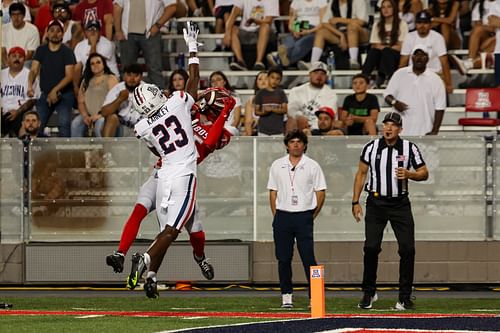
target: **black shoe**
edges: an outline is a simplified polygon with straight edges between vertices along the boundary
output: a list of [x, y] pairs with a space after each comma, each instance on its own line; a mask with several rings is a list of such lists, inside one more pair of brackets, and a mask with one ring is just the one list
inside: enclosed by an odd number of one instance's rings
[[146, 270], [146, 266], [144, 260], [144, 255], [139, 253], [135, 253], [132, 258], [132, 263], [131, 272], [127, 279], [127, 288], [132, 290], [135, 289], [140, 279]]
[[372, 308], [372, 304], [378, 300], [378, 297], [376, 293], [372, 296], [370, 294], [366, 293], [365, 293], [363, 297], [359, 303], [358, 304], [358, 308], [365, 309], [370, 309]]
[[123, 271], [124, 259], [124, 254], [120, 252], [116, 251], [112, 254], [106, 257], [106, 261], [107, 265], [112, 267], [115, 273], [120, 273]]
[[154, 278], [147, 278], [145, 283], [144, 285], [144, 289], [147, 297], [150, 298], [159, 298], [159, 294], [157, 288], [157, 282], [152, 279]]
[[411, 298], [403, 298], [405, 299], [401, 299], [396, 303], [395, 308], [397, 310], [415, 310], [416, 308], [415, 304]]
[[229, 66], [231, 70], [238, 71], [246, 71], [247, 69], [247, 67], [245, 63], [238, 61], [234, 61], [236, 62], [231, 62]]
[[204, 277], [208, 280], [212, 280], [214, 277], [214, 269], [210, 262], [209, 263], [209, 258], [206, 258], [204, 253], [202, 260], [198, 260], [194, 254], [193, 252], [193, 256], [195, 260], [199, 266]]

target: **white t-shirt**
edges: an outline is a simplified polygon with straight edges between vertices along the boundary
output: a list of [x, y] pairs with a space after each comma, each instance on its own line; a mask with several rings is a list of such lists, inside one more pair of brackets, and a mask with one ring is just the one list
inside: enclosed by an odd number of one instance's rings
[[432, 131], [436, 110], [445, 110], [446, 106], [446, 93], [443, 81], [437, 74], [427, 69], [422, 75], [417, 75], [412, 71], [412, 66], [408, 66], [397, 70], [393, 75], [384, 93], [384, 98], [389, 95], [393, 96], [398, 100], [408, 105], [408, 109], [401, 114], [403, 121], [403, 126], [402, 135], [409, 136], [415, 136], [424, 135]]
[[[314, 160], [304, 155], [292, 171], [293, 166], [290, 162], [289, 155], [287, 155], [274, 161], [270, 167], [267, 189], [277, 191], [276, 204], [276, 209], [289, 212], [302, 212], [314, 209], [317, 207], [316, 191], [326, 190], [327, 186], [323, 172], [319, 164]], [[292, 188], [292, 179], [293, 181], [293, 191]], [[294, 203], [291, 202], [294, 197]]]
[[321, 23], [319, 19], [320, 19], [319, 15], [322, 8], [327, 6], [326, 0], [293, 0], [290, 6], [296, 13], [296, 21], [309, 21], [309, 25], [317, 26]]
[[69, 20], [67, 29], [65, 31], [63, 35], [63, 39], [62, 41], [63, 43], [67, 43], [67, 42], [71, 41], [72, 35], [72, 30], [73, 26], [75, 23], [75, 21], [71, 20]]
[[[352, 5], [352, 13], [351, 18], [353, 19], [357, 19], [361, 20], [365, 22], [368, 22], [368, 17], [366, 1], [364, 0], [353, 0]], [[340, 4], [339, 6], [340, 14], [342, 18], [347, 18], [348, 10], [348, 6], [346, 1], [344, 4]]]
[[[376, 22], [373, 26], [372, 30], [371, 31], [370, 42], [371, 44], [375, 44], [382, 43], [380, 39], [379, 34], [378, 22]], [[407, 24], [404, 20], [400, 20], [399, 29], [398, 41], [402, 42], [408, 33], [408, 28]], [[390, 24], [386, 24], [385, 26], [385, 30], [389, 37], [390, 39], [390, 36], [392, 28], [392, 23]]]
[[241, 22], [239, 28], [246, 31], [250, 32], [254, 32], [258, 31], [260, 26], [254, 23], [248, 26], [247, 27], [246, 23], [249, 18], [263, 19], [268, 16], [274, 17], [279, 16], [279, 4], [278, 0], [239, 0], [234, 2], [234, 6], [241, 8], [243, 13]]
[[[492, 6], [488, 16], [492, 15], [496, 16], [500, 18], [500, 0], [497, 0], [493, 6]], [[500, 28], [497, 28], [496, 31], [496, 42], [494, 52], [496, 54], [500, 54]]]
[[326, 84], [320, 89], [313, 87], [310, 83], [306, 83], [300, 86], [294, 87], [290, 92], [288, 98], [288, 116], [292, 117], [303, 116], [309, 119], [309, 124], [312, 129], [318, 129], [318, 123], [315, 113], [321, 106], [328, 106], [337, 112], [337, 97], [334, 91]]
[[216, 0], [215, 3], [214, 8], [216, 8], [222, 6], [228, 6], [233, 5], [234, 1], [235, 0]]
[[479, 6], [479, 2], [476, 4], [472, 10], [471, 18], [472, 22], [479, 21], [481, 21], [483, 25], [487, 25], [488, 23], [488, 16], [491, 14], [489, 13], [491, 9], [495, 4], [495, 1], [491, 1], [487, 0], [483, 2], [483, 15], [484, 16], [480, 17]]
[[21, 47], [27, 51], [35, 51], [40, 44], [40, 39], [38, 30], [35, 25], [25, 21], [25, 26], [21, 29], [15, 29], [11, 23], [6, 24], [3, 28], [3, 44], [2, 46], [6, 48], [7, 52], [10, 48], [18, 46]]
[[403, 42], [401, 51], [401, 55], [406, 55], [410, 56], [409, 64], [412, 65], [411, 53], [416, 45], [420, 44], [426, 46], [429, 57], [427, 68], [436, 73], [441, 73], [442, 69], [439, 57], [447, 54], [447, 51], [445, 41], [442, 35], [434, 30], [430, 30], [429, 34], [425, 37], [420, 37], [417, 31], [410, 32], [406, 37]]
[[[165, 8], [171, 5], [176, 4], [176, 0], [150, 0], [146, 1], [145, 0], [146, 28], [148, 32], [155, 22], [157, 22], [163, 13]], [[122, 14], [122, 31], [126, 37], [128, 33], [128, 27], [129, 17], [131, 16], [130, 9], [130, 0], [113, 0], [113, 4], [117, 5], [123, 9]]]
[[[106, 37], [100, 36], [96, 49], [97, 53], [103, 55], [110, 70], [118, 77], [119, 73], [116, 60], [115, 51], [115, 44], [107, 39]], [[82, 73], [85, 69], [86, 62], [90, 53], [91, 47], [87, 39], [84, 39], [75, 46], [74, 52], [77, 64], [79, 62], [83, 64]]]
[[138, 138], [142, 139], [150, 147], [154, 147], [161, 157], [162, 161], [162, 166], [158, 173], [159, 178], [166, 179], [192, 174], [196, 174], [196, 166], [197, 156], [191, 118], [191, 108], [195, 101], [189, 94], [183, 91], [174, 91], [160, 110], [151, 117], [143, 119], [135, 125], [135, 132]]
[[33, 98], [27, 96], [29, 70], [25, 67], [24, 67], [16, 76], [12, 76], [9, 72], [9, 68], [4, 68], [1, 72], [0, 90], [2, 113], [4, 114], [11, 110], [16, 110], [27, 101], [31, 99], [37, 99], [40, 95], [40, 91], [38, 77], [35, 81], [33, 86], [34, 94]]
[[[132, 109], [132, 104], [133, 92], [129, 92], [128, 100], [121, 103], [117, 113], [120, 119], [121, 124], [126, 126], [132, 128], [142, 119], [142, 115], [136, 111]], [[104, 101], [103, 106], [111, 103], [115, 101], [119, 95], [120, 91], [126, 89], [125, 82], [122, 81], [116, 85], [108, 92]]]

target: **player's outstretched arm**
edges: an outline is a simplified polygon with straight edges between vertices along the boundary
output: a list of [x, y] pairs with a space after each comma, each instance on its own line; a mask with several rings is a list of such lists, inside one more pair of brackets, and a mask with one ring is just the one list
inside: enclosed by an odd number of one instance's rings
[[203, 45], [197, 41], [197, 39], [199, 32], [199, 28], [194, 22], [188, 21], [187, 24], [187, 28], [183, 28], [184, 38], [189, 51], [188, 70], [189, 72], [189, 78], [186, 85], [186, 91], [192, 96], [194, 100], [197, 100], [197, 95], [199, 82], [200, 78], [199, 73], [199, 59], [197, 56], [198, 46]]
[[233, 97], [224, 98], [224, 107], [221, 112], [217, 119], [210, 128], [207, 137], [204, 141], [204, 143], [210, 151], [215, 150], [221, 138], [225, 123], [236, 102]]

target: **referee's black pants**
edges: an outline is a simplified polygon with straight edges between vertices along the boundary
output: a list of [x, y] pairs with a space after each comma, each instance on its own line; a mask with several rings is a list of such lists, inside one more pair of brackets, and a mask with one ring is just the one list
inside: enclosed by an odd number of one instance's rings
[[291, 294], [293, 290], [292, 279], [292, 266], [293, 250], [295, 239], [297, 240], [297, 246], [303, 265], [307, 280], [310, 281], [310, 266], [315, 266], [316, 262], [314, 254], [313, 225], [313, 210], [302, 212], [288, 212], [277, 210], [273, 220], [273, 235], [275, 246], [275, 254], [278, 261], [278, 269], [280, 284], [280, 289], [282, 294]]
[[400, 257], [399, 278], [399, 296], [400, 300], [408, 299], [411, 295], [414, 275], [415, 248], [414, 227], [414, 221], [411, 210], [411, 205], [408, 197], [396, 198], [376, 198], [370, 195], [367, 200], [366, 206], [365, 227], [364, 260], [364, 270], [362, 287], [364, 292], [373, 295], [376, 290], [376, 285], [378, 261], [378, 256], [381, 251], [381, 244], [384, 230], [389, 220], [398, 242], [398, 252]]

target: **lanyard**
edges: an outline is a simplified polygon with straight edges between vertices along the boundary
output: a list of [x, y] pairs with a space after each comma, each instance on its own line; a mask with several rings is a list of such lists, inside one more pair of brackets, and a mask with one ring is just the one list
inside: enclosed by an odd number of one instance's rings
[[291, 168], [290, 169], [290, 165], [288, 165], [288, 173], [290, 181], [292, 192], [293, 194], [294, 192], [294, 180], [296, 175], [296, 171], [297, 165], [296, 165]]

